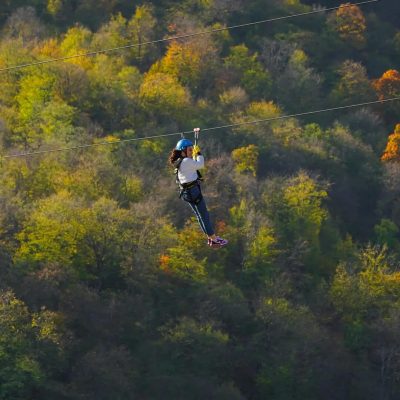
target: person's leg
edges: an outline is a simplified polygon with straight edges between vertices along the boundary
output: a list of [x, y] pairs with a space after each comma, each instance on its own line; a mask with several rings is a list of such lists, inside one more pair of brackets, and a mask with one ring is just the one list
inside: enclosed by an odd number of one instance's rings
[[195, 204], [191, 203], [188, 203], [196, 216], [197, 220], [199, 223], [201, 229], [204, 233], [204, 234], [208, 236], [206, 227], [204, 223], [203, 219], [198, 209]]
[[214, 230], [211, 224], [210, 218], [206, 204], [203, 197], [202, 200], [196, 205], [193, 206], [198, 209], [197, 211], [201, 218], [202, 223], [204, 224], [206, 233], [208, 237], [208, 244], [212, 247], [216, 248], [224, 246], [229, 243], [227, 240], [222, 238], [215, 235]]
[[185, 195], [186, 198], [196, 217], [203, 232], [207, 235], [208, 239], [208, 244], [212, 247], [220, 247], [226, 245], [228, 241], [217, 236], [216, 236], [212, 225], [210, 219], [209, 213], [203, 196], [199, 202], [194, 202], [191, 200], [198, 198], [199, 195], [201, 195], [201, 191], [199, 194], [200, 187], [196, 188], [191, 191]]
[[196, 204], [190, 203], [192, 204], [190, 204], [195, 214], [204, 233], [210, 238], [216, 237], [215, 236], [214, 230], [211, 223], [209, 214], [204, 198], [202, 198], [200, 202]]

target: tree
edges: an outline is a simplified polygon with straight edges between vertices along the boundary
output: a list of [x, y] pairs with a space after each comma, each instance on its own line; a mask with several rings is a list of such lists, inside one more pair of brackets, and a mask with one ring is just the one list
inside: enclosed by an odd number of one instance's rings
[[378, 380], [377, 385], [381, 394], [390, 391], [396, 396], [399, 392], [400, 388], [394, 376], [399, 360], [398, 354], [399, 344], [398, 337], [392, 335], [398, 325], [399, 311], [397, 299], [400, 292], [400, 275], [386, 247], [373, 247], [369, 246], [360, 251], [358, 258], [351, 263], [339, 265], [331, 289], [331, 297], [336, 310], [342, 322], [346, 346], [361, 357], [372, 358], [376, 360]]
[[[38, 147], [43, 139], [40, 125], [42, 117], [42, 113], [51, 101], [53, 97], [53, 90], [56, 78], [53, 73], [39, 72], [37, 73], [29, 74], [23, 77], [20, 82], [20, 89], [16, 98], [18, 106], [18, 125], [14, 128], [17, 134], [18, 141], [23, 143], [25, 147], [29, 146]], [[71, 122], [71, 113], [74, 109], [70, 108], [69, 116], [65, 118]], [[65, 109], [70, 107], [65, 104]]]
[[187, 119], [187, 112], [189, 111], [190, 101], [190, 95], [188, 90], [178, 82], [176, 78], [168, 74], [158, 72], [156, 73], [147, 73], [145, 76], [139, 92], [140, 99], [144, 109], [155, 115], [159, 114], [164, 117], [172, 118], [178, 121], [183, 119]]
[[[120, 208], [116, 201], [102, 197], [91, 201], [72, 195], [64, 189], [59, 192], [37, 202], [37, 206], [26, 221], [18, 235], [19, 246], [15, 253], [15, 262], [19, 265], [29, 266], [32, 271], [40, 270], [44, 265], [51, 264], [61, 265], [75, 277], [99, 288], [118, 287], [123, 284], [123, 275], [129, 272], [124, 269], [134, 265], [150, 268], [156, 268], [160, 253], [165, 247], [165, 242], [169, 244], [169, 225], [162, 217], [155, 221], [151, 221], [149, 216], [142, 216], [134, 210], [134, 204], [130, 209]], [[149, 230], [149, 223], [152, 227], [151, 232], [143, 233]], [[165, 238], [161, 239], [168, 232]]]
[[5, 400], [19, 400], [30, 398], [39, 387], [43, 384], [45, 377], [37, 356], [35, 349], [35, 334], [32, 325], [32, 319], [26, 306], [21, 300], [17, 299], [12, 291], [0, 291], [0, 322], [1, 326], [0, 335], [0, 397]]
[[[331, 289], [331, 293], [332, 299], [336, 308], [344, 322], [348, 324], [356, 330], [361, 322], [363, 325], [371, 323], [375, 318], [385, 317], [390, 311], [390, 299], [397, 295], [400, 289], [399, 282], [399, 273], [393, 270], [392, 264], [386, 248], [373, 247], [370, 246], [360, 251], [357, 259], [354, 264], [344, 265], [340, 265], [337, 270]], [[362, 344], [367, 344], [364, 339], [363, 343], [356, 341], [363, 338], [354, 336], [355, 342], [348, 344], [356, 349]], [[356, 334], [368, 333], [363, 329]]]
[[388, 98], [396, 97], [400, 95], [400, 73], [396, 70], [392, 69], [387, 71], [378, 79], [374, 83], [374, 87], [378, 95], [381, 100]]
[[117, 15], [112, 16], [110, 21], [102, 26], [93, 36], [92, 43], [92, 47], [96, 50], [101, 50], [105, 48], [113, 48], [126, 46], [129, 42], [128, 34], [127, 29], [127, 21], [119, 12]]
[[359, 6], [348, 3], [346, 4], [342, 4], [336, 12], [330, 17], [328, 21], [338, 33], [341, 39], [357, 49], [360, 49], [364, 47], [366, 43], [365, 35], [366, 27], [366, 20]]
[[62, 9], [63, 4], [63, 0], [47, 0], [47, 6], [46, 8], [50, 15], [56, 16], [60, 14]]
[[398, 233], [399, 229], [395, 223], [389, 219], [383, 218], [379, 224], [375, 225], [374, 230], [376, 236], [377, 244], [381, 246], [386, 246], [390, 249], [394, 249], [395, 250], [399, 249], [400, 244], [397, 238]]
[[[239, 111], [231, 116], [232, 123], [239, 123], [248, 122], [260, 119], [272, 119], [281, 115], [282, 111], [273, 101], [256, 101], [250, 103], [248, 107], [243, 111]], [[277, 123], [273, 122], [269, 124], [255, 124], [239, 126], [236, 130], [237, 132], [250, 135], [252, 142], [256, 138], [259, 143], [266, 143], [270, 142], [273, 136], [271, 134]]]
[[136, 365], [128, 349], [121, 346], [117, 347], [106, 348], [99, 346], [82, 355], [76, 364], [72, 367], [72, 381], [70, 385], [70, 389], [74, 396], [83, 396], [89, 400], [106, 400], [112, 398], [118, 400], [133, 400], [137, 398], [137, 391], [135, 384], [137, 372], [135, 371]]
[[90, 112], [93, 119], [103, 127], [106, 131], [121, 131], [129, 128], [138, 120], [139, 98], [139, 89], [143, 80], [142, 76], [137, 68], [133, 66], [127, 66], [122, 57], [112, 57], [102, 54], [97, 56], [92, 68], [87, 72], [90, 84], [89, 96]]
[[234, 78], [238, 80], [240, 85], [250, 94], [258, 98], [264, 98], [270, 94], [271, 80], [268, 72], [258, 60], [258, 53], [251, 54], [249, 49], [243, 44], [241, 45], [235, 46], [230, 49], [230, 54], [224, 59], [224, 64], [229, 74], [233, 72]]
[[343, 104], [343, 105], [360, 102], [370, 101], [374, 99], [374, 92], [371, 84], [367, 76], [365, 67], [361, 64], [348, 60], [341, 64], [338, 70], [340, 77], [340, 79], [336, 85], [332, 92], [332, 96], [334, 103]]
[[210, 75], [213, 70], [212, 64], [213, 64], [217, 54], [216, 49], [211, 40], [204, 38], [198, 38], [186, 43], [184, 42], [173, 41], [168, 47], [167, 53], [161, 61], [152, 67], [151, 71], [159, 71], [173, 76], [184, 85], [194, 89], [204, 88], [206, 79], [210, 80]]
[[191, 225], [188, 225], [185, 231], [179, 234], [179, 245], [167, 248], [165, 252], [160, 257], [160, 268], [166, 275], [176, 279], [176, 278], [190, 282], [203, 282], [208, 278], [207, 263], [207, 257], [203, 254], [201, 254], [200, 247], [202, 242], [203, 234], [198, 228], [195, 223]]
[[24, 7], [16, 10], [8, 19], [5, 25], [5, 31], [6, 35], [12, 38], [17, 38], [24, 43], [29, 43], [35, 40], [38, 40], [44, 37], [46, 30], [44, 26], [38, 17], [37, 17], [35, 9], [32, 7]]
[[232, 157], [236, 164], [236, 171], [240, 173], [243, 172], [249, 172], [256, 176], [258, 159], [259, 152], [257, 146], [253, 145], [249, 145], [249, 146], [236, 149], [232, 151]]
[[395, 132], [390, 135], [389, 135], [387, 144], [383, 154], [382, 153], [381, 160], [384, 161], [396, 161], [396, 162], [400, 161], [400, 124], [397, 124], [394, 131]]
[[219, 99], [223, 110], [228, 113], [233, 112], [238, 112], [248, 104], [249, 99], [247, 94], [244, 89], [238, 86], [235, 86], [229, 89], [228, 89], [219, 95]]
[[332, 261], [325, 257], [322, 262], [322, 243], [321, 236], [324, 229], [329, 220], [329, 214], [324, 203], [329, 196], [324, 185], [312, 178], [306, 172], [302, 171], [289, 179], [272, 181], [271, 185], [265, 186], [263, 198], [265, 213], [270, 220], [276, 236], [280, 239], [278, 249], [287, 249], [287, 257], [296, 248], [298, 253], [296, 262], [291, 265], [290, 275], [296, 283], [298, 290], [302, 284], [305, 291], [309, 284], [329, 275]]
[[[75, 20], [76, 20], [92, 28], [96, 28], [98, 26], [107, 19], [109, 15], [113, 12], [119, 0], [86, 0], [76, 3], [72, 3]], [[69, 2], [65, 2], [67, 7]]]
[[[282, 400], [289, 399], [319, 399], [325, 389], [324, 376], [318, 366], [332, 362], [332, 353], [324, 339], [324, 334], [310, 310], [304, 306], [297, 306], [282, 298], [274, 298], [268, 297], [262, 299], [256, 313], [256, 319], [258, 323], [257, 330], [249, 344], [257, 352], [253, 353], [258, 366], [256, 378], [256, 399], [263, 399], [270, 398]], [[329, 375], [329, 380], [335, 380], [335, 373], [324, 369]]]
[[155, 28], [157, 25], [157, 20], [155, 16], [153, 7], [147, 4], [144, 4], [136, 7], [135, 13], [129, 21], [127, 28], [129, 42], [133, 43], [137, 45], [131, 49], [134, 58], [141, 59], [151, 55], [154, 50], [150, 45], [141, 46], [142, 44], [151, 41], [154, 37]]
[[373, 109], [365, 107], [367, 108], [361, 108], [340, 118], [340, 121], [343, 125], [348, 126], [351, 132], [367, 144], [371, 145], [375, 152], [377, 153], [381, 152], [385, 145], [387, 138], [387, 131], [382, 116], [377, 109], [371, 110]]
[[396, 226], [400, 226], [400, 205], [398, 199], [399, 199], [400, 177], [400, 164], [396, 161], [391, 162], [383, 162], [383, 187], [381, 193], [379, 204], [379, 210], [381, 215], [390, 219]]
[[55, 97], [61, 99], [71, 106], [75, 107], [80, 111], [87, 111], [90, 95], [89, 78], [87, 73], [83, 68], [78, 65], [69, 63], [63, 63], [57, 65], [54, 72], [56, 76], [56, 80], [53, 88]]
[[75, 259], [80, 259], [79, 245], [84, 237], [85, 229], [78, 215], [82, 206], [81, 202], [71, 198], [66, 192], [63, 192], [43, 200], [38, 205], [35, 212], [33, 212], [22, 231], [18, 235], [21, 245], [16, 255], [16, 261], [26, 261], [32, 266], [42, 261], [60, 263], [67, 267], [71, 265]]
[[393, 40], [395, 48], [398, 54], [400, 54], [400, 32], [397, 32], [394, 37]]
[[[82, 54], [88, 52], [90, 47], [93, 35], [91, 31], [84, 27], [78, 25], [68, 30], [60, 44], [60, 49], [63, 56], [73, 56], [78, 54]], [[85, 69], [89, 69], [92, 65], [92, 57], [77, 57], [67, 61], [69, 62], [78, 65]]]
[[289, 236], [298, 237], [302, 237], [309, 241], [312, 246], [318, 246], [320, 230], [323, 223], [328, 216], [322, 205], [323, 201], [327, 198], [328, 194], [324, 189], [318, 187], [318, 183], [304, 173], [300, 173], [298, 176], [291, 180], [288, 186], [284, 189], [283, 198], [287, 213], [286, 218], [287, 224], [286, 231]]
[[[392, 69], [386, 71], [382, 76], [373, 82], [374, 87], [380, 100], [398, 97], [400, 94], [400, 73], [396, 70]], [[390, 117], [393, 122], [398, 120], [398, 116], [400, 108], [398, 101], [393, 101], [386, 105], [384, 110], [386, 115]]]
[[315, 108], [316, 104], [320, 102], [320, 89], [322, 81], [322, 77], [308, 66], [309, 62], [309, 58], [303, 50], [295, 49], [289, 57], [288, 62], [283, 70], [278, 70], [275, 78], [276, 92], [276, 96], [279, 102], [285, 105], [290, 111], [299, 112], [299, 103], [304, 109], [309, 108]]
[[376, 207], [380, 191], [381, 164], [370, 146], [365, 144], [361, 138], [357, 138], [348, 128], [340, 124], [335, 124], [328, 132], [324, 147], [331, 160], [331, 167], [326, 170], [328, 179], [335, 183], [330, 189], [331, 208], [338, 217], [344, 222], [349, 233], [358, 237], [364, 233], [368, 236], [376, 222], [375, 218], [371, 218]]
[[145, 364], [150, 373], [146, 375], [142, 383], [149, 397], [153, 399], [166, 399], [189, 398], [199, 400], [203, 398], [221, 400], [229, 398], [241, 400], [243, 398], [234, 386], [223, 383], [232, 368], [231, 357], [229, 353], [229, 335], [214, 326], [212, 322], [204, 323], [199, 323], [192, 318], [184, 317], [175, 322], [167, 324], [160, 329], [161, 337], [148, 348]]

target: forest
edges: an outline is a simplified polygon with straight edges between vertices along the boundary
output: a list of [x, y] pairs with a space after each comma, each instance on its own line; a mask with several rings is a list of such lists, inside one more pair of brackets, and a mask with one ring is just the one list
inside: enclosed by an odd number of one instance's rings
[[[400, 400], [400, 101], [392, 100], [400, 97], [400, 1], [379, 0], [358, 5], [325, 0], [0, 0], [0, 400]], [[167, 160], [181, 133], [197, 127], [203, 128], [198, 141], [205, 159], [203, 191], [217, 233], [230, 241], [227, 247], [211, 249], [190, 208], [179, 197], [173, 170]], [[291, 15], [295, 17], [230, 29], [224, 28]], [[300, 113], [339, 107], [343, 109], [295, 116]]]

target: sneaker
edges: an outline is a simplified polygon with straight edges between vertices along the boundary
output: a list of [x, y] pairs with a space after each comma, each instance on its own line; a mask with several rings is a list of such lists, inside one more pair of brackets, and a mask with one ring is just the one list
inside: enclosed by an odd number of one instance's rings
[[216, 241], [220, 246], [224, 246], [228, 244], [228, 240], [222, 238], [217, 236]]
[[214, 249], [222, 247], [218, 242], [210, 240], [209, 246], [212, 248], [214, 248]]
[[228, 242], [228, 241], [219, 237], [217, 237], [216, 240], [208, 239], [208, 245], [213, 248], [219, 248], [225, 246]]

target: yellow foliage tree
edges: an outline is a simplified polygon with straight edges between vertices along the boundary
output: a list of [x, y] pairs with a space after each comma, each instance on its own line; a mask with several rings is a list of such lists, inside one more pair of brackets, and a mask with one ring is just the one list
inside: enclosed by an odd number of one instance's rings
[[383, 161], [400, 161], [400, 124], [397, 124], [396, 126], [393, 134], [389, 135], [387, 144], [384, 152], [380, 159]]
[[212, 64], [215, 60], [217, 51], [215, 46], [209, 38], [200, 37], [187, 42], [182, 42], [174, 41], [169, 44], [167, 52], [160, 62], [156, 64], [152, 67], [152, 71], [165, 73], [173, 76], [183, 84], [192, 88], [197, 88], [204, 79], [209, 75], [212, 68]]
[[[60, 45], [60, 49], [63, 56], [70, 56], [78, 54], [82, 54], [88, 52], [90, 47], [93, 36], [92, 32], [88, 29], [80, 26], [76, 26], [69, 29]], [[67, 61], [80, 66], [85, 69], [90, 69], [93, 61], [92, 57], [76, 57], [78, 58], [73, 58]]]
[[145, 76], [139, 92], [140, 99], [144, 107], [149, 111], [178, 119], [183, 117], [190, 104], [190, 95], [187, 89], [182, 86], [173, 76], [163, 73], [148, 73]]
[[61, 55], [58, 41], [54, 38], [50, 38], [50, 39], [44, 41], [40, 43], [34, 48], [34, 52], [44, 59], [53, 58], [57, 58]]
[[[233, 114], [231, 119], [233, 123], [241, 123], [249, 121], [253, 121], [259, 119], [266, 119], [278, 117], [281, 113], [280, 108], [271, 101], [260, 101], [258, 102], [253, 102], [248, 106], [244, 112], [240, 112]], [[237, 128], [236, 129], [241, 132], [247, 132], [251, 134], [256, 134], [261, 131], [265, 132], [263, 131], [268, 127], [256, 124], [252, 125], [244, 125]]]
[[238, 173], [249, 172], [254, 176], [256, 176], [257, 170], [257, 166], [259, 153], [258, 148], [256, 145], [251, 144], [251, 145], [244, 147], [238, 148], [232, 151], [232, 157], [235, 163], [235, 169]]
[[164, 253], [160, 255], [159, 260], [160, 269], [166, 274], [177, 278], [198, 281], [203, 281], [208, 277], [207, 264], [207, 257], [204, 257], [204, 250], [202, 238], [202, 233], [198, 228], [196, 223], [193, 220], [187, 224], [185, 231], [178, 234], [179, 238], [179, 245], [168, 247]]
[[165, 56], [161, 61], [160, 66], [161, 71], [172, 75], [179, 79], [182, 83], [186, 84], [198, 82], [200, 76], [202, 61], [202, 56], [199, 51], [196, 51], [195, 47], [189, 44], [180, 43], [176, 41], [171, 43]]

